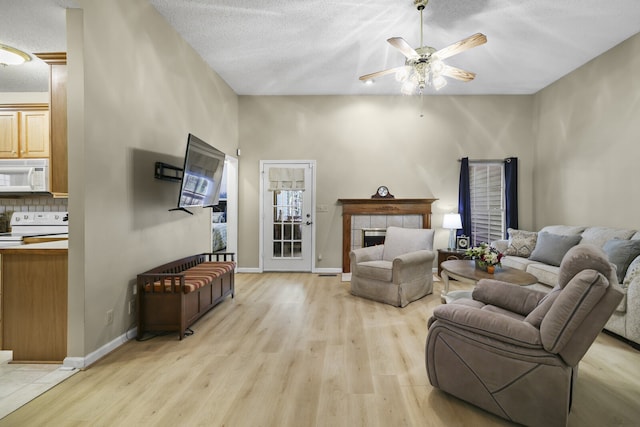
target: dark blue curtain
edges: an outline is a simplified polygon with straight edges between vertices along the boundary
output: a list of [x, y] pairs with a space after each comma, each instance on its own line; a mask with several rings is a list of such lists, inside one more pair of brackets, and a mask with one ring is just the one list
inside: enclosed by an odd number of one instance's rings
[[[516, 157], [511, 157], [506, 159], [505, 160], [504, 168], [505, 174], [505, 216], [506, 228], [518, 229], [518, 199], [517, 194], [518, 180], [517, 182], [518, 169], [517, 164], [518, 162]], [[508, 236], [505, 229], [505, 238], [508, 238]]]
[[471, 236], [471, 211], [470, 190], [469, 167], [469, 159], [467, 157], [461, 159], [461, 163], [459, 185], [459, 192], [458, 211], [461, 216], [462, 224], [463, 228], [456, 233], [459, 235]]

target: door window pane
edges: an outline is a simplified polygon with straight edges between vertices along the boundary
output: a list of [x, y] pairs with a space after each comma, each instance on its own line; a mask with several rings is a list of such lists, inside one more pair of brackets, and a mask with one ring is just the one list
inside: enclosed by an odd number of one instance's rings
[[278, 190], [273, 192], [273, 204], [274, 232], [273, 236], [274, 244], [274, 258], [299, 258], [302, 254], [301, 247], [302, 249], [302, 215], [303, 191], [295, 190]]

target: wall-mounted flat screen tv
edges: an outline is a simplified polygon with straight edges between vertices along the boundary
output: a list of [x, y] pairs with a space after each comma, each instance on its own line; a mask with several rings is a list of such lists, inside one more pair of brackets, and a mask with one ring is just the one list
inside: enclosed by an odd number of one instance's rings
[[183, 210], [189, 207], [209, 207], [216, 206], [218, 203], [224, 169], [225, 154], [202, 140], [189, 133], [188, 137], [179, 197], [178, 204], [178, 209]]

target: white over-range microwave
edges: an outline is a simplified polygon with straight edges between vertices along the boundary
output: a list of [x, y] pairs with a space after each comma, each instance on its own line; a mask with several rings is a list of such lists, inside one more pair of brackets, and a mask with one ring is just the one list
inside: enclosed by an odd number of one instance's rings
[[49, 181], [49, 159], [0, 159], [0, 193], [15, 192], [46, 192], [50, 190]]

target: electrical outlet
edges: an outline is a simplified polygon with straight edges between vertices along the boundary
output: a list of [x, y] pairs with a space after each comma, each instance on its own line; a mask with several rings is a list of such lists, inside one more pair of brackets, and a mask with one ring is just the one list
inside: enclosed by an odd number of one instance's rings
[[135, 295], [137, 294], [137, 284], [134, 283], [132, 286], [132, 294]]
[[106, 311], [105, 324], [108, 325], [113, 323], [113, 309]]
[[128, 314], [131, 315], [135, 310], [135, 301], [136, 300], [133, 299], [129, 300], [128, 309]]

